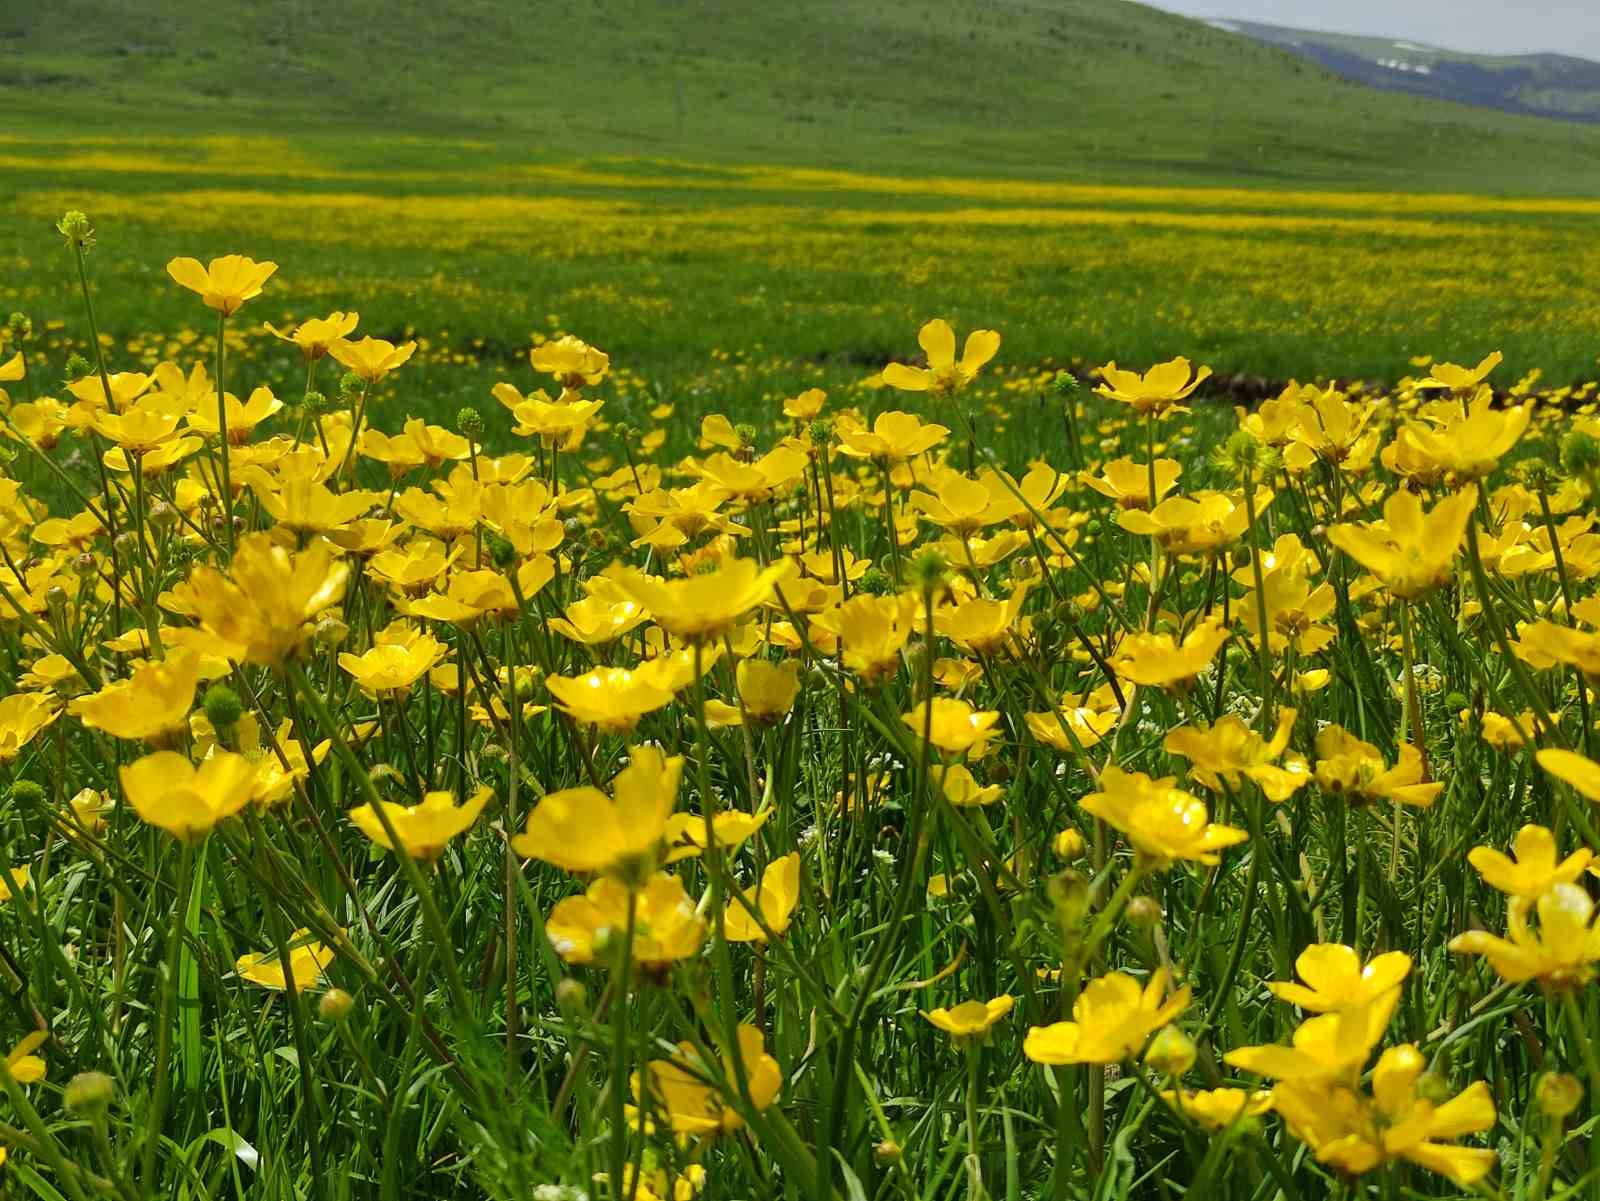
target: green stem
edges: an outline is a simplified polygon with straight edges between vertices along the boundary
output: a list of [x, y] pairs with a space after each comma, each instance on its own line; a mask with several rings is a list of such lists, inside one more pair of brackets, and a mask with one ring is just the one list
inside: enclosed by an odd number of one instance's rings
[[178, 989], [179, 962], [186, 926], [188, 894], [193, 871], [196, 848], [185, 841], [181, 848], [176, 895], [164, 969], [157, 1032], [155, 1071], [155, 1087], [142, 1154], [141, 1186], [147, 1197], [156, 1195], [156, 1162], [170, 1091], [173, 1013]]

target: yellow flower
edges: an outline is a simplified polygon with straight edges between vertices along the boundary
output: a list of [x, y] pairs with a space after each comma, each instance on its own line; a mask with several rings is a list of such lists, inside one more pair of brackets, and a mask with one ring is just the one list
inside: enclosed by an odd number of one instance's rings
[[1224, 1061], [1230, 1066], [1283, 1081], [1329, 1083], [1355, 1081], [1372, 1050], [1381, 1039], [1400, 997], [1400, 989], [1394, 988], [1381, 993], [1369, 1004], [1339, 1009], [1304, 1021], [1293, 1033], [1290, 1046], [1269, 1045], [1238, 1048], [1225, 1054]]
[[142, 820], [167, 831], [182, 842], [198, 843], [218, 822], [240, 811], [251, 798], [257, 767], [242, 755], [225, 752], [213, 753], [196, 768], [185, 756], [171, 751], [159, 751], [121, 767], [119, 773], [124, 795]]
[[1298, 955], [1295, 966], [1300, 982], [1268, 982], [1267, 987], [1275, 997], [1308, 1012], [1322, 1014], [1370, 1004], [1391, 990], [1398, 990], [1411, 971], [1411, 957], [1400, 950], [1381, 954], [1363, 966], [1356, 951], [1346, 945], [1326, 943], [1309, 946]]
[[[705, 1136], [742, 1129], [745, 1120], [722, 1100], [724, 1091], [738, 1096], [740, 1072], [729, 1055], [719, 1064], [707, 1064], [687, 1042], [679, 1045], [679, 1056], [671, 1060], [650, 1060], [643, 1072], [634, 1074], [632, 1085], [636, 1100], [641, 1100], [641, 1084], [654, 1099], [656, 1110], [664, 1112], [672, 1130], [679, 1135]], [[776, 1060], [766, 1052], [760, 1029], [743, 1023], [737, 1029], [738, 1053], [749, 1100], [757, 1111], [766, 1109], [776, 1099], [782, 1087], [782, 1072]], [[720, 1081], [720, 1091], [711, 1081]]]
[[[1128, 456], [1105, 464], [1099, 477], [1085, 471], [1080, 473], [1083, 482], [1096, 491], [1114, 501], [1123, 509], [1149, 509], [1151, 505], [1150, 473], [1148, 464], [1137, 462]], [[1158, 503], [1175, 486], [1182, 470], [1181, 465], [1175, 460], [1168, 458], [1155, 459], [1155, 498]]]
[[978, 711], [965, 701], [944, 697], [934, 697], [901, 716], [903, 722], [919, 739], [925, 735], [931, 745], [948, 754], [959, 755], [971, 752], [978, 759], [986, 753], [1000, 715], [998, 711]]
[[1156, 969], [1143, 989], [1134, 978], [1118, 970], [1091, 981], [1073, 1003], [1073, 1020], [1030, 1028], [1024, 1042], [1024, 1055], [1031, 1061], [1047, 1065], [1109, 1064], [1138, 1055], [1154, 1033], [1180, 1015], [1190, 1002], [1190, 990], [1186, 985], [1167, 996], [1169, 977], [1166, 968]]
[[270, 323], [264, 323], [265, 328], [279, 339], [290, 342], [299, 347], [306, 361], [316, 361], [325, 355], [334, 342], [345, 338], [354, 331], [359, 321], [359, 313], [336, 311], [325, 318], [313, 318], [302, 322], [290, 333], [284, 333]]
[[1218, 863], [1217, 851], [1248, 840], [1246, 831], [1211, 822], [1204, 801], [1175, 787], [1175, 776], [1156, 780], [1142, 772], [1126, 772], [1112, 763], [1105, 768], [1100, 777], [1101, 790], [1085, 796], [1079, 803], [1082, 808], [1122, 832], [1140, 853], [1163, 866], [1175, 860], [1191, 860], [1207, 864]]
[[1538, 918], [1537, 928], [1528, 922], [1528, 905], [1512, 905], [1508, 912], [1507, 937], [1502, 938], [1478, 929], [1458, 935], [1447, 946], [1457, 953], [1484, 955], [1496, 973], [1511, 984], [1537, 979], [1551, 988], [1581, 987], [1594, 977], [1596, 961], [1600, 961], [1600, 930], [1593, 925], [1594, 903], [1580, 884], [1561, 882], [1548, 885], [1532, 907]]
[[799, 690], [799, 663], [793, 659], [776, 664], [759, 659], [745, 659], [740, 661], [736, 673], [736, 681], [744, 712], [751, 720], [759, 722], [772, 722], [785, 715], [792, 709]]
[[933, 1025], [958, 1040], [981, 1038], [999, 1021], [1012, 1011], [1015, 1002], [1011, 996], [1005, 994], [986, 1001], [970, 1000], [949, 1008], [939, 1008], [923, 1012], [922, 1016]]
[[488, 616], [515, 617], [521, 610], [509, 580], [497, 571], [483, 569], [472, 571], [455, 571], [451, 575], [445, 592], [428, 595], [400, 607], [410, 615], [469, 628]]
[[1472, 369], [1447, 362], [1434, 363], [1428, 377], [1419, 382], [1418, 387], [1443, 387], [1459, 394], [1473, 393], [1503, 359], [1502, 352], [1496, 351], [1490, 353]]
[[575, 388], [600, 383], [609, 369], [609, 356], [573, 335], [566, 335], [558, 339], [534, 348], [530, 351], [530, 363], [534, 370], [554, 376], [563, 388]]
[[792, 852], [773, 861], [764, 871], [758, 888], [744, 890], [744, 898], [760, 915], [763, 925], [758, 923], [744, 904], [737, 901], [730, 903], [726, 910], [724, 922], [725, 938], [731, 942], [766, 942], [768, 930], [779, 937], [786, 933], [799, 897], [801, 863], [799, 854]]
[[10, 901], [33, 883], [30, 865], [24, 864], [11, 867], [9, 874], [0, 871], [0, 903]]
[[1105, 684], [1083, 695], [1065, 694], [1055, 712], [1028, 712], [1023, 715], [1033, 737], [1064, 754], [1076, 753], [1079, 747], [1086, 750], [1098, 744], [1116, 725], [1120, 718], [1121, 710], [1109, 685]]
[[681, 756], [667, 757], [653, 745], [632, 748], [629, 765], [614, 778], [611, 798], [594, 787], [571, 788], [547, 794], [527, 817], [524, 832], [511, 838], [511, 849], [519, 856], [536, 858], [573, 873], [618, 872], [635, 879], [653, 869], [676, 800], [683, 764]]
[[1550, 830], [1542, 826], [1530, 824], [1522, 827], [1516, 836], [1513, 859], [1488, 846], [1478, 846], [1468, 853], [1468, 861], [1487, 884], [1524, 905], [1534, 902], [1553, 885], [1576, 883], [1595, 855], [1588, 848], [1581, 848], [1560, 859], [1556, 841]]
[[[1203, 724], [1179, 727], [1166, 736], [1163, 749], [1191, 760], [1190, 775], [1215, 792], [1238, 789], [1246, 776], [1256, 782], [1270, 801], [1279, 802], [1287, 799], [1310, 779], [1310, 767], [1298, 753], [1285, 754], [1296, 717], [1295, 709], [1285, 708], [1279, 711], [1278, 727], [1269, 742], [1234, 714], [1225, 715], [1209, 727]], [[1273, 762], [1283, 756], [1282, 766]]]
[[[1152, 538], [1170, 553], [1178, 555], [1212, 555], [1233, 543], [1244, 534], [1249, 525], [1249, 509], [1242, 494], [1202, 491], [1190, 496], [1175, 496], [1167, 498], [1148, 511], [1134, 507], [1125, 507], [1118, 513], [1117, 524], [1131, 533]], [[1258, 516], [1272, 503], [1274, 495], [1270, 489], [1258, 488], [1254, 498]]]
[[1439, 428], [1431, 428], [1419, 422], [1408, 422], [1400, 432], [1396, 455], [1407, 456], [1415, 474], [1450, 472], [1457, 481], [1482, 479], [1492, 474], [1526, 431], [1532, 416], [1532, 403], [1501, 409], [1491, 408], [1493, 397], [1486, 389], [1485, 394], [1473, 402], [1466, 414], [1456, 413]]
[[841, 645], [841, 658], [845, 669], [860, 674], [869, 684], [898, 669], [902, 649], [914, 631], [920, 602], [916, 596], [910, 593], [898, 596], [857, 595], [838, 607], [818, 614], [813, 623], [815, 627], [838, 638]]
[[[695, 954], [705, 939], [706, 927], [678, 878], [659, 871], [637, 893], [632, 959], [644, 969], [657, 969]], [[551, 909], [545, 931], [558, 955], [569, 964], [588, 964], [607, 950], [612, 940], [626, 937], [630, 888], [609, 875], [593, 881], [584, 894], [563, 899]]]
[[1119, 678], [1138, 684], [1178, 689], [1192, 682], [1211, 662], [1230, 634], [1217, 618], [1197, 625], [1179, 644], [1171, 634], [1141, 632], [1129, 634], [1122, 639], [1110, 660], [1112, 668]]
[[35, 1030], [27, 1035], [16, 1044], [7, 1055], [7, 1067], [16, 1084], [25, 1085], [44, 1079], [47, 1073], [47, 1066], [44, 1060], [33, 1053], [48, 1039], [47, 1031]]
[[891, 409], [875, 418], [870, 431], [854, 419], [841, 415], [835, 425], [840, 451], [850, 457], [893, 463], [900, 462], [924, 453], [946, 439], [951, 431], [946, 427], [934, 423], [924, 424], [914, 414]]
[[212, 259], [207, 267], [195, 259], [186, 257], [173, 258], [167, 265], [167, 273], [178, 284], [201, 295], [206, 306], [228, 315], [238, 310], [244, 302], [260, 294], [265, 283], [277, 270], [277, 264], [269, 261], [259, 262], [237, 254]]
[[1388, 799], [1394, 803], [1430, 807], [1444, 786], [1438, 782], [1424, 782], [1421, 752], [1409, 742], [1400, 746], [1398, 763], [1390, 769], [1375, 746], [1356, 737], [1338, 725], [1328, 725], [1318, 732], [1315, 743], [1317, 758], [1315, 777], [1319, 789], [1357, 799]]
[[[381, 801], [382, 813], [388, 820], [407, 855], [424, 862], [432, 862], [438, 859], [449, 842], [472, 826], [493, 794], [488, 786], [480, 788], [460, 806], [455, 805], [453, 794], [447, 791], [428, 792], [419, 804], [407, 806]], [[394, 846], [379, 814], [369, 804], [349, 811], [348, 817], [368, 838], [381, 847], [392, 851]]]
[[1005, 791], [1001, 785], [980, 786], [968, 768], [961, 764], [952, 764], [943, 767], [939, 772], [938, 778], [941, 790], [951, 805], [958, 807], [967, 807], [988, 805], [999, 799]]
[[649, 616], [642, 607], [632, 600], [603, 593], [595, 593], [567, 606], [564, 617], [550, 618], [547, 623], [549, 629], [575, 642], [588, 646], [602, 645], [615, 640], [644, 622]]
[[932, 319], [919, 330], [918, 340], [927, 358], [927, 368], [918, 368], [898, 363], [890, 363], [882, 371], [883, 383], [900, 390], [930, 393], [938, 397], [953, 394], [967, 386], [999, 350], [1001, 335], [994, 330], [976, 330], [969, 333], [960, 361], [955, 358], [956, 336], [950, 325], [942, 319]]
[[1160, 1097], [1186, 1117], [1210, 1132], [1218, 1132], [1245, 1118], [1257, 1117], [1271, 1110], [1274, 1096], [1270, 1090], [1247, 1090], [1238, 1088], [1222, 1087], [1208, 1090], [1163, 1091]]
[[187, 719], [200, 673], [200, 656], [186, 651], [175, 651], [165, 661], [145, 661], [137, 666], [128, 680], [113, 682], [95, 693], [74, 699], [67, 708], [89, 728], [102, 730], [117, 738], [128, 740], [159, 740], [187, 729]]
[[661, 708], [673, 700], [673, 691], [665, 687], [649, 674], [617, 667], [602, 667], [576, 678], [549, 675], [544, 682], [561, 710], [578, 722], [594, 725], [607, 732], [625, 734], [633, 729], [641, 716]]
[[275, 544], [267, 534], [259, 533], [242, 536], [226, 577], [210, 565], [197, 568], [176, 593], [199, 622], [211, 650], [231, 660], [275, 667], [297, 651], [308, 635], [308, 622], [343, 597], [349, 569], [329, 544], [319, 541], [304, 551], [292, 552]]
[[1191, 395], [1201, 383], [1211, 375], [1211, 369], [1205, 365], [1195, 372], [1187, 358], [1179, 357], [1169, 361], [1154, 365], [1142, 376], [1136, 372], [1119, 369], [1114, 360], [1098, 370], [1104, 383], [1095, 388], [1098, 393], [1132, 406], [1137, 413], [1160, 415], [1169, 411], [1189, 411], [1178, 403]]
[[1404, 489], [1390, 496], [1384, 506], [1383, 522], [1331, 525], [1327, 531], [1328, 541], [1373, 573], [1395, 595], [1408, 601], [1428, 592], [1449, 580], [1476, 501], [1473, 491], [1456, 492], [1424, 514], [1420, 497]]
[[[307, 930], [302, 928], [291, 934], [289, 956], [294, 985], [297, 993], [311, 988], [323, 978], [323, 970], [334, 959], [334, 952], [319, 942], [309, 939]], [[287, 980], [279, 953], [275, 951], [243, 954], [236, 962], [235, 971], [241, 978], [265, 988], [278, 991], [286, 991]]]
[[1319, 1162], [1356, 1176], [1395, 1160], [1404, 1160], [1445, 1176], [1465, 1189], [1483, 1179], [1497, 1160], [1494, 1150], [1446, 1145], [1438, 1141], [1491, 1129], [1496, 1119], [1492, 1095], [1482, 1081], [1447, 1100], [1437, 1100], [1419, 1087], [1427, 1062], [1414, 1045], [1406, 1044], [1386, 1050], [1373, 1070], [1371, 1099], [1348, 1087], [1329, 1088], [1315, 1081], [1282, 1083], [1273, 1091], [1273, 1105], [1297, 1138], [1308, 1145]]
[[715, 571], [678, 580], [667, 580], [650, 576], [630, 567], [617, 575], [617, 587], [622, 593], [648, 610], [653, 620], [672, 635], [694, 643], [720, 638], [733, 624], [772, 595], [774, 584], [792, 574], [792, 565], [786, 561], [763, 568], [752, 559], [731, 559]]
[[328, 344], [328, 353], [345, 368], [369, 383], [376, 383], [407, 362], [416, 351], [416, 341], [406, 342], [398, 346], [385, 340], [366, 336], [357, 342], [341, 337]]
[[396, 697], [409, 692], [413, 685], [447, 654], [447, 647], [430, 634], [412, 632], [409, 637], [395, 633], [388, 639], [381, 633], [375, 646], [360, 656], [342, 652], [338, 657], [338, 665], [355, 679], [362, 692], [371, 697]]
[[1569, 785], [1589, 800], [1600, 802], [1600, 764], [1578, 753], [1555, 748], [1537, 751], [1536, 760], [1543, 769]]
[[816, 417], [826, 402], [827, 394], [822, 388], [812, 388], [801, 392], [797, 396], [783, 400], [782, 410], [785, 415], [798, 421], [809, 421]]
[[52, 694], [38, 692], [18, 692], [0, 699], [0, 762], [10, 762], [42, 730], [51, 725], [61, 714], [59, 702]]

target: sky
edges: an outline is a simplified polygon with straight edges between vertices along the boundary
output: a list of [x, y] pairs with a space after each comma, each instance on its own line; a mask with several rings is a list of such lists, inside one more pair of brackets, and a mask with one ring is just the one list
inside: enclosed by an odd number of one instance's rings
[[1287, 26], [1417, 41], [1456, 50], [1481, 53], [1561, 52], [1600, 60], [1600, 4], [1593, 0], [1266, 0], [1146, 0], [1158, 7], [1189, 16], [1246, 19]]

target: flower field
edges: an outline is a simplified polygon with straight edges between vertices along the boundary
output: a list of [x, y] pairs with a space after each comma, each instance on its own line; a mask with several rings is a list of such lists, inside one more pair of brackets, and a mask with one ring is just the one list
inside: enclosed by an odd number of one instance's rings
[[[544, 168], [551, 197], [351, 194], [306, 167], [304, 190], [135, 188], [91, 195], [97, 229], [24, 153], [39, 185], [10, 202], [42, 234], [17, 251], [0, 350], [0, 692], [0, 1082], [4, 1188], [38, 1198], [922, 1199], [1588, 1197], [1600, 1191], [1600, 936], [1595, 920], [1600, 774], [1590, 690], [1600, 679], [1600, 416], [1570, 331], [1592, 325], [1592, 295], [1561, 289], [1594, 268], [1593, 203], [1109, 189], [752, 170], [743, 206], [678, 204], [692, 179]], [[1235, 409], [1214, 376], [1254, 346], [1304, 379]], [[557, 312], [528, 314], [528, 278], [486, 266], [526, 240]], [[960, 315], [928, 318], [949, 270], [976, 281]], [[108, 149], [94, 170], [160, 179], [174, 168]], [[810, 273], [840, 286], [832, 303], [798, 304], [780, 282]], [[484, 266], [482, 280], [402, 271], [443, 255]], [[765, 258], [767, 283], [716, 282], [717, 263]], [[784, 199], [811, 187], [849, 198], [826, 212]], [[186, 257], [221, 241], [282, 258]], [[1357, 369], [1318, 371], [1343, 349]]]

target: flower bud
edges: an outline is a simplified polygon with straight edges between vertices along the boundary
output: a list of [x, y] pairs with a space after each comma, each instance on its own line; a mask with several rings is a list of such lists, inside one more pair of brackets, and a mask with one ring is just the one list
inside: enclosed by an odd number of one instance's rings
[[149, 507], [147, 515], [147, 521], [150, 527], [157, 531], [167, 531], [174, 527], [179, 519], [179, 514], [175, 507], [163, 499], [156, 499]]
[[1063, 397], [1069, 397], [1075, 395], [1081, 388], [1080, 381], [1069, 371], [1063, 370], [1057, 372], [1051, 380], [1051, 386], [1056, 395]]
[[1188, 1071], [1194, 1064], [1196, 1057], [1196, 1047], [1191, 1038], [1176, 1026], [1169, 1024], [1160, 1031], [1152, 1043], [1145, 1057], [1145, 1063], [1158, 1073], [1170, 1076], [1178, 1076]]
[[886, 1139], [877, 1143], [874, 1148], [874, 1157], [881, 1164], [892, 1164], [897, 1162], [901, 1159], [903, 1152], [901, 1145], [893, 1139]]
[[569, 1022], [575, 1021], [587, 1011], [587, 990], [581, 982], [571, 977], [564, 977], [556, 984], [555, 997], [559, 1010]]
[[88, 576], [94, 574], [97, 569], [97, 562], [94, 555], [88, 552], [82, 552], [74, 559], [73, 566], [76, 573], [80, 576]]
[[109, 1075], [96, 1071], [87, 1071], [73, 1076], [66, 1085], [63, 1094], [63, 1101], [66, 1108], [73, 1113], [99, 1113], [109, 1106], [115, 1095], [115, 1083]]
[[33, 323], [27, 315], [21, 312], [13, 312], [9, 315], [6, 326], [7, 331], [12, 338], [19, 342], [29, 339], [33, 333]]
[[349, 993], [342, 989], [335, 987], [325, 992], [319, 1000], [318, 1011], [320, 1018], [325, 1021], [338, 1023], [346, 1020], [353, 1009], [354, 999]]
[[944, 556], [931, 549], [926, 549], [918, 555], [912, 564], [911, 577], [925, 595], [941, 589], [944, 585], [948, 566]]
[[348, 400], [358, 396], [364, 389], [366, 385], [364, 380], [354, 372], [346, 372], [341, 378], [338, 386], [341, 396]]
[[1552, 1072], [1541, 1075], [1536, 1084], [1535, 1097], [1540, 1112], [1552, 1120], [1563, 1120], [1575, 1112], [1581, 1103], [1584, 1091], [1581, 1082], [1572, 1075]]
[[68, 356], [65, 366], [65, 378], [68, 383], [74, 382], [87, 376], [93, 367], [85, 356], [75, 352]]
[[480, 438], [484, 430], [484, 420], [480, 411], [472, 406], [465, 406], [458, 411], [456, 422], [458, 431], [464, 436], [472, 440]]
[[1083, 835], [1076, 829], [1069, 827], [1058, 834], [1054, 841], [1054, 849], [1056, 854], [1062, 858], [1070, 860], [1079, 858], [1085, 853], [1086, 845]]
[[313, 390], [306, 393], [302, 402], [305, 408], [310, 412], [318, 415], [333, 411], [337, 406], [337, 402], [321, 391]]
[[12, 784], [9, 795], [14, 805], [18, 807], [37, 806], [42, 805], [45, 799], [45, 789], [38, 783], [30, 779], [21, 779]]
[[315, 638], [319, 645], [332, 648], [343, 644], [349, 633], [349, 626], [337, 617], [325, 617], [315, 625]]
[[1134, 896], [1128, 903], [1125, 912], [1126, 919], [1130, 925], [1140, 929], [1150, 929], [1160, 924], [1163, 916], [1160, 904], [1153, 898], [1147, 895]]
[[1600, 467], [1600, 439], [1585, 432], [1574, 430], [1565, 435], [1561, 445], [1560, 456], [1562, 465], [1569, 473], [1582, 474], [1594, 471]]
[[86, 251], [92, 248], [95, 242], [93, 227], [85, 213], [75, 210], [69, 210], [56, 225], [58, 231], [66, 240], [68, 247]]
[[243, 717], [243, 705], [238, 693], [226, 684], [216, 683], [209, 687], [203, 697], [203, 711], [215, 730], [222, 733], [232, 730]]

